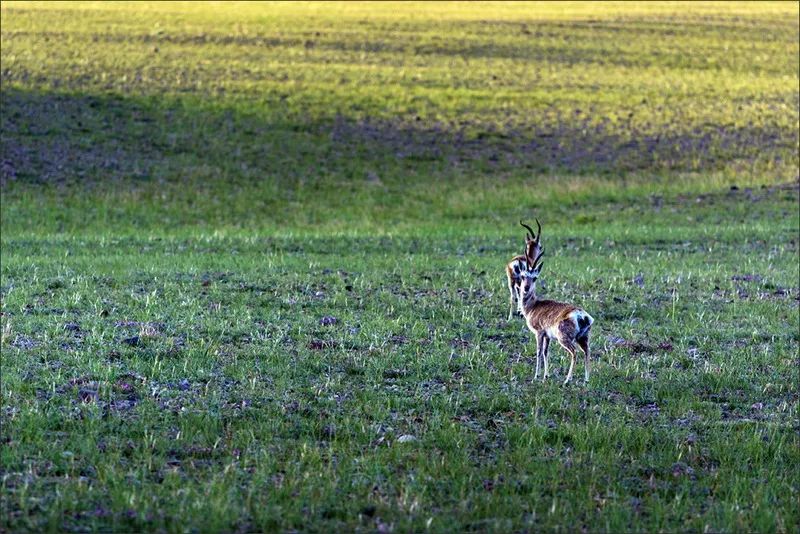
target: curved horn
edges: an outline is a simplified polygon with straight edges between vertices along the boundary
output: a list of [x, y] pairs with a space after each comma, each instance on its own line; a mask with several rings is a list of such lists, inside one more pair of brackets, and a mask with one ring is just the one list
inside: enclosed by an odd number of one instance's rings
[[530, 270], [531, 270], [535, 269], [540, 262], [544, 254], [544, 248], [542, 247], [536, 257], [533, 261], [531, 265]]
[[533, 231], [531, 227], [525, 224], [520, 220], [520, 225], [526, 228], [530, 234], [531, 239], [536, 239], [535, 233]]
[[540, 239], [541, 233], [541, 226], [538, 220], [538, 219], [539, 218], [535, 219], [537, 225], [538, 231], [535, 238], [538, 241]]

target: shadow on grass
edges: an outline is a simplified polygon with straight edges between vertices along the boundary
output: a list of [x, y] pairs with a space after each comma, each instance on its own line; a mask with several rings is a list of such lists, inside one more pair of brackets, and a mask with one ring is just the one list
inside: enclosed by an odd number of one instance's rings
[[435, 123], [415, 116], [386, 120], [354, 120], [340, 116], [296, 119], [278, 112], [267, 116], [239, 108], [214, 106], [195, 98], [131, 97], [28, 92], [9, 90], [1, 94], [2, 113], [0, 179], [6, 182], [59, 183], [141, 180], [178, 180], [186, 174], [204, 180], [266, 180], [289, 183], [329, 178], [339, 181], [381, 179], [375, 174], [402, 179], [411, 169], [459, 178], [472, 172], [485, 176], [509, 172], [566, 172], [574, 174], [622, 174], [630, 172], [691, 171], [714, 171], [733, 165], [751, 166], [759, 161], [795, 158], [799, 132], [767, 127], [707, 125], [687, 128], [679, 124], [663, 124], [663, 131], [642, 131], [630, 123], [597, 120], [588, 112], [531, 117], [512, 123], [487, 122]]

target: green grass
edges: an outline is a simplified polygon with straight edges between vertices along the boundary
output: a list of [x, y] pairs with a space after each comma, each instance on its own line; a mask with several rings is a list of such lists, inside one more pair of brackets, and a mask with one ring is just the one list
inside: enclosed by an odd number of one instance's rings
[[[800, 214], [798, 210], [798, 7], [791, 3], [667, 4], [243, 4], [51, 4], [3, 2], [0, 58], [2, 389], [0, 468], [0, 530], [19, 531], [604, 531], [797, 531], [800, 459], [798, 400]], [[533, 382], [534, 341], [519, 319], [508, 323], [504, 265], [523, 245], [519, 218], [542, 220], [547, 253], [541, 286], [546, 297], [577, 302], [594, 315], [592, 381], [563, 387], [567, 358], [560, 348], [550, 350], [554, 375], [548, 383]]]

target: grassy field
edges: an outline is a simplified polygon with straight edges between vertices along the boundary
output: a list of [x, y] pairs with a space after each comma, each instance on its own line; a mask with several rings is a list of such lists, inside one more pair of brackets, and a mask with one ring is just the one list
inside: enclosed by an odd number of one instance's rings
[[[800, 526], [800, 433], [798, 375], [800, 279], [798, 5], [794, 3], [465, 3], [309, 3], [239, 4], [2, 2], [0, 49], [2, 420], [0, 432], [0, 531], [366, 531], [796, 532]], [[533, 381], [534, 340], [519, 318], [508, 323], [504, 263], [523, 248], [519, 218], [542, 220], [547, 257], [541, 283], [543, 295], [582, 304], [595, 318], [591, 383], [560, 386], [568, 361], [559, 347], [550, 350], [555, 376], [547, 383]]]

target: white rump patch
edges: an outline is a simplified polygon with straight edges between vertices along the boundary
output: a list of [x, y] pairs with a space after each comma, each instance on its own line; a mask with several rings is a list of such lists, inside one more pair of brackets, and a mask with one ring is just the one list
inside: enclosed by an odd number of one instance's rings
[[511, 263], [511, 267], [514, 272], [520, 274], [526, 271], [526, 267], [524, 263], [520, 260], [516, 260]]
[[570, 313], [569, 316], [575, 323], [577, 328], [580, 318], [587, 318], [589, 321], [589, 325], [593, 324], [594, 320], [588, 313], [581, 309], [577, 309]]
[[[581, 337], [581, 333], [582, 334], [589, 330], [594, 322], [594, 320], [588, 313], [581, 309], [577, 309], [579, 310], [575, 310], [569, 314], [570, 319], [574, 322], [576, 329], [577, 337]], [[583, 328], [581, 328], [581, 324], [583, 324]]]

